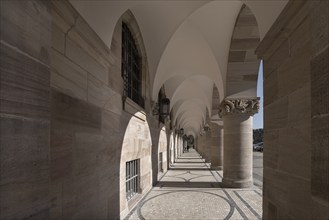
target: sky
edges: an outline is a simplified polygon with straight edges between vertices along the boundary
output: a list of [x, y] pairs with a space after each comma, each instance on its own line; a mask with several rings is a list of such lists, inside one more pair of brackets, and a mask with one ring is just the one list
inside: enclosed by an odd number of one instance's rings
[[260, 109], [259, 113], [254, 115], [253, 120], [253, 129], [263, 128], [263, 62], [261, 61], [258, 75], [257, 90], [257, 96], [260, 97]]

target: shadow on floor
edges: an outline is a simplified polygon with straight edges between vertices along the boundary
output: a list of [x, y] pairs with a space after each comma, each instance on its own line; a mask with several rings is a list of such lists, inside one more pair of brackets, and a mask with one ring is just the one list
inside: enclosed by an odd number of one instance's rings
[[196, 171], [205, 170], [209, 171], [209, 168], [194, 168], [196, 167], [191, 168], [181, 167], [183, 168], [177, 167], [170, 167], [169, 170], [177, 170], [192, 171]]
[[200, 164], [205, 163], [201, 161], [199, 162], [184, 161], [176, 161], [175, 164], [179, 163], [177, 164], [182, 163], [196, 164], [195, 163], [197, 164], [202, 163]]
[[162, 187], [185, 188], [222, 188], [222, 184], [218, 182], [183, 182], [161, 181], [155, 186], [157, 187], [164, 188]]

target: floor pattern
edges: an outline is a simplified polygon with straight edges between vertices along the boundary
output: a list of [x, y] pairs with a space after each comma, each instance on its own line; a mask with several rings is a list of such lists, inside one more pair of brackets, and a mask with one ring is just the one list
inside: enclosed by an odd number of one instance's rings
[[261, 219], [262, 213], [262, 190], [258, 185], [251, 188], [243, 189], [221, 188], [222, 175], [222, 171], [209, 170], [209, 164], [205, 163], [204, 161], [196, 151], [190, 149], [190, 152], [184, 153], [176, 162], [166, 174], [159, 182], [132, 211], [125, 219], [137, 219], [141, 220], [148, 219]]

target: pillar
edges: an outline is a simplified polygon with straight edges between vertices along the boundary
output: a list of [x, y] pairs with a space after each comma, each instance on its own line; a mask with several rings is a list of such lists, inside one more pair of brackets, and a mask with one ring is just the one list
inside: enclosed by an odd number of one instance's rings
[[178, 135], [179, 134], [175, 133], [175, 137], [174, 148], [174, 157], [175, 163], [178, 157]]
[[181, 157], [182, 153], [182, 139], [180, 135], [178, 137], [178, 157]]
[[206, 134], [203, 132], [202, 131], [198, 137], [198, 152], [202, 158], [206, 160], [206, 146], [205, 142], [206, 138]]
[[174, 157], [175, 153], [174, 152], [174, 132], [171, 132], [170, 139], [170, 165], [171, 167], [174, 163], [175, 158]]
[[220, 125], [219, 122], [215, 123], [211, 123], [211, 169], [216, 170], [222, 170], [223, 168], [223, 154], [224, 156], [223, 147], [223, 139], [224, 141], [223, 135], [224, 137], [223, 129], [222, 120]]
[[223, 184], [225, 187], [242, 188], [251, 187], [253, 183], [252, 169], [253, 165], [253, 155], [252, 144], [253, 140], [252, 129], [252, 115], [259, 111], [259, 98], [249, 98], [237, 99], [239, 98], [231, 99], [226, 98], [222, 103], [220, 109], [220, 115], [224, 121], [224, 155]]
[[204, 154], [205, 161], [206, 163], [210, 163], [211, 161], [211, 135], [212, 137], [211, 132], [211, 131], [210, 128], [207, 132], [206, 130], [204, 135], [205, 137], [204, 142], [204, 146], [205, 156]]
[[180, 137], [180, 156], [182, 156], [183, 152], [184, 143], [183, 138], [184, 137]]

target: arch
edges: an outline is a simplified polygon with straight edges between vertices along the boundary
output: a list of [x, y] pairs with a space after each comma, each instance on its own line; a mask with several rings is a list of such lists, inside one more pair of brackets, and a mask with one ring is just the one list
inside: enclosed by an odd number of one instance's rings
[[182, 127], [188, 122], [193, 122], [196, 126], [196, 130], [198, 130], [198, 128], [204, 124], [204, 119], [199, 117], [200, 116], [194, 113], [190, 113], [188, 114], [183, 114], [183, 115], [177, 123]]
[[[120, 162], [120, 197], [120, 215], [125, 215], [130, 211], [127, 199], [126, 198], [126, 162], [138, 159], [140, 167], [140, 188], [142, 191], [146, 191], [152, 187], [154, 168], [152, 157], [153, 144], [152, 135], [145, 111], [133, 104], [131, 99], [131, 101], [125, 103], [125, 105], [133, 105], [137, 107], [133, 108], [124, 107], [131, 115], [131, 117], [126, 128], [122, 144]], [[148, 95], [147, 81], [149, 80], [147, 56], [142, 34], [140, 28], [134, 15], [130, 10], [126, 10], [120, 17], [117, 22], [114, 30], [114, 34], [111, 44], [111, 51], [117, 59], [114, 60], [115, 63], [113, 68], [116, 68], [114, 72], [117, 73], [116, 77], [122, 79], [121, 67], [122, 35], [122, 23], [124, 22], [128, 27], [131, 33], [142, 61], [141, 78], [142, 79], [141, 86], [141, 94], [144, 98]], [[116, 90], [121, 93], [124, 89], [121, 87]], [[139, 105], [143, 103], [136, 103]]]
[[144, 164], [140, 167], [140, 188], [146, 190], [152, 186], [152, 169], [143, 169], [143, 167], [152, 167], [151, 160], [151, 155], [152, 143], [151, 134], [148, 123], [143, 112], [136, 112], [133, 117], [131, 117], [125, 131], [121, 149], [120, 166], [120, 211], [128, 211], [128, 202], [126, 198], [126, 162], [138, 159], [140, 160], [140, 164]]
[[212, 99], [212, 109], [211, 114], [208, 115], [211, 115], [211, 119], [218, 117], [216, 118], [220, 117], [218, 115], [219, 108], [221, 101], [219, 95], [218, 89], [217, 89], [216, 85], [213, 86]]
[[[162, 173], [165, 173], [167, 170], [167, 151], [168, 143], [166, 127], [164, 126], [163, 126], [160, 131], [159, 137], [158, 148], [158, 161], [160, 161], [159, 154], [162, 153], [162, 163], [163, 167], [162, 168]], [[158, 181], [160, 177], [159, 178], [159, 174], [157, 180]], [[158, 169], [158, 171], [161, 170], [161, 169]]]
[[195, 127], [198, 128], [198, 126], [202, 126], [204, 123], [204, 118], [199, 117], [199, 113], [197, 112], [187, 112], [189, 113], [182, 114], [182, 115], [177, 121], [177, 122], [180, 126], [184, 126], [186, 122], [191, 122], [192, 124], [192, 122], [196, 124], [197, 125], [199, 125]]
[[[148, 92], [147, 91], [147, 86], [149, 79], [148, 64], [148, 60], [142, 34], [141, 33], [139, 26], [135, 17], [131, 11], [127, 9], [122, 15], [119, 20], [117, 26], [116, 24], [116, 28], [122, 28], [120, 24], [125, 23], [128, 27], [131, 33], [135, 43], [142, 62], [141, 65], [141, 88], [141, 94], [139, 94], [144, 100], [139, 101], [138, 105], [142, 105], [143, 109], [144, 107], [144, 101]], [[121, 41], [121, 49], [122, 47], [123, 41], [122, 43]], [[122, 34], [122, 29], [121, 32]]]
[[173, 82], [173, 80], [169, 81], [172, 77], [178, 77], [177, 80], [181, 82], [185, 79], [197, 75], [201, 75], [206, 76], [216, 83], [219, 88], [223, 88], [220, 71], [215, 57], [208, 43], [199, 31], [189, 22], [185, 21], [177, 30], [171, 39], [164, 51], [158, 66], [152, 88], [152, 99], [155, 99], [158, 92], [162, 85], [166, 82], [166, 86], [169, 86], [168, 82]]
[[186, 133], [188, 137], [189, 136], [192, 135], [194, 139], [194, 141], [197, 136], [197, 134], [192, 131], [189, 131]]
[[243, 3], [248, 6], [249, 9], [251, 10], [257, 21], [259, 29], [259, 32], [261, 40], [265, 37], [266, 34], [281, 12], [288, 2], [290, 0], [271, 1], [261, 2], [263, 1], [242, 0]]
[[[76, 1], [70, 0], [71, 3], [95, 31], [108, 47], [112, 49], [111, 42], [113, 38], [115, 26], [120, 17], [126, 10], [130, 9], [135, 15], [139, 23], [146, 42], [146, 47], [149, 58], [150, 77], [151, 89], [154, 96], [151, 94], [152, 99], [155, 100], [157, 94], [156, 87], [160, 88], [163, 83], [162, 81], [158, 86], [153, 86], [157, 80], [153, 73], [157, 73], [168, 47], [176, 37], [178, 31], [187, 24], [194, 27], [204, 39], [204, 41], [212, 51], [216, 63], [220, 60], [221, 64], [216, 64], [221, 71], [223, 82], [215, 85], [220, 89], [221, 100], [224, 95], [224, 85], [226, 74], [227, 57], [229, 48], [224, 47], [230, 43], [233, 27], [242, 4], [245, 3], [254, 13], [259, 25], [261, 39], [263, 38], [286, 4], [289, 0], [277, 1], [253, 1], [249, 0], [235, 1], [189, 1], [187, 3], [168, 1], [157, 2], [147, 1], [95, 1], [91, 2], [85, 1]], [[229, 22], [233, 25], [223, 25], [222, 21]], [[158, 37], [153, 37], [155, 32]], [[228, 33], [228, 37], [222, 37]], [[166, 17], [169, 13], [171, 18]], [[218, 27], [216, 31], [214, 27]]]
[[184, 129], [185, 131], [186, 129], [186, 133], [190, 131], [194, 131], [195, 133], [199, 133], [200, 131], [200, 126], [201, 128], [200, 122], [192, 121], [190, 121], [186, 120], [182, 125], [182, 126]]
[[[178, 108], [175, 114], [173, 119], [177, 128], [182, 126], [181, 123], [184, 118], [189, 117], [191, 121], [196, 121], [200, 122], [198, 124], [202, 123], [202, 121], [205, 121], [206, 111], [207, 111], [205, 107], [204, 106], [200, 100], [196, 99], [196, 101], [192, 99], [193, 100], [189, 100], [182, 102], [182, 103]], [[202, 104], [197, 104], [198, 100]], [[195, 130], [196, 129], [197, 130], [199, 126], [196, 126]], [[191, 116], [192, 114], [192, 118]]]
[[229, 97], [257, 97], [257, 87], [258, 71], [260, 62], [255, 54], [255, 50], [260, 42], [260, 36], [258, 24], [256, 18], [250, 9], [244, 4], [243, 4], [237, 17], [232, 36], [229, 53], [228, 62], [227, 74], [226, 81], [226, 95]]
[[177, 122], [177, 120], [184, 112], [189, 110], [192, 109], [199, 112], [203, 119], [204, 117], [205, 119], [206, 111], [207, 111], [203, 104], [203, 102], [199, 99], [190, 99], [188, 100], [182, 100], [181, 102], [177, 102], [173, 111], [174, 111], [174, 115], [173, 120], [175, 122]]
[[211, 109], [211, 98], [213, 82], [209, 77], [200, 75], [195, 75], [182, 80], [184, 81], [175, 80], [175, 84], [170, 86], [171, 85], [165, 84], [166, 88], [171, 88], [167, 90], [172, 90], [172, 96], [170, 97], [172, 105], [174, 105], [178, 100], [185, 99], [185, 100], [195, 98], [202, 100], [210, 113]]
[[[204, 120], [206, 113], [210, 114], [211, 110], [211, 101], [212, 89], [214, 82], [207, 76], [194, 75], [180, 82], [177, 80], [175, 80], [177, 88], [172, 87], [172, 89], [176, 89], [171, 93], [171, 98], [173, 118], [173, 122], [179, 126], [181, 116], [182, 117], [186, 117], [186, 115], [194, 114], [194, 118], [191, 118], [191, 120]], [[173, 76], [170, 80], [176, 79]], [[189, 113], [182, 114], [187, 111]], [[167, 82], [164, 84], [167, 85]]]

